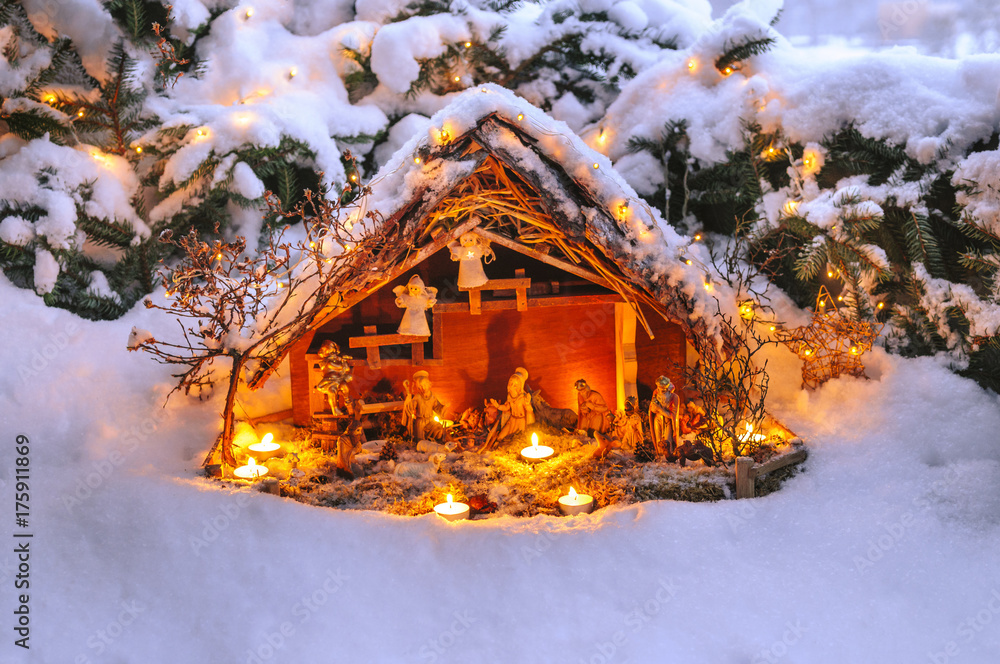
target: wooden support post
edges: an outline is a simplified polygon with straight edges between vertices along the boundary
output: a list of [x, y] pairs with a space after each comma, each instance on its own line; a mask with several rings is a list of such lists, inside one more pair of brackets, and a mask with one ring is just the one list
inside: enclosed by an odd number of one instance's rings
[[470, 290], [469, 295], [470, 315], [481, 315], [481, 290]]
[[626, 302], [615, 302], [615, 337], [616, 365], [616, 394], [619, 411], [624, 409], [625, 399], [630, 396], [637, 396], [637, 355], [635, 347], [636, 322], [637, 318], [631, 305]]
[[756, 474], [753, 468], [755, 462], [753, 458], [749, 457], [738, 457], [736, 460], [736, 499], [749, 498], [753, 498], [755, 490], [755, 478]]
[[[517, 305], [517, 311], [527, 311], [527, 286], [522, 286], [515, 289]], [[515, 279], [524, 279], [525, 275], [525, 271], [522, 267], [515, 270]]]
[[[377, 346], [368, 346], [366, 350], [367, 352], [367, 359], [369, 367], [375, 369], [381, 368], [380, 347], [376, 345]], [[375, 335], [377, 331], [376, 326], [365, 326], [364, 331], [365, 335]]]
[[411, 344], [411, 359], [413, 365], [422, 365], [424, 361], [424, 344], [422, 342]]

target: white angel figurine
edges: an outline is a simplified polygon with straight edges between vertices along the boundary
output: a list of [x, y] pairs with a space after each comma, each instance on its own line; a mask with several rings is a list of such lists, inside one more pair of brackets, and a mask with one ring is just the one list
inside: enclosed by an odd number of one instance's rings
[[396, 296], [395, 306], [406, 309], [397, 332], [402, 335], [423, 336], [430, 336], [430, 331], [426, 317], [425, 310], [433, 307], [436, 303], [437, 289], [432, 287], [426, 287], [419, 275], [414, 274], [409, 280], [406, 286], [397, 286], [393, 290]]
[[483, 269], [483, 261], [490, 263], [495, 257], [489, 241], [472, 232], [466, 232], [460, 236], [458, 241], [452, 241], [448, 246], [451, 252], [451, 261], [460, 261], [458, 283], [459, 288], [472, 288], [486, 284], [488, 279]]

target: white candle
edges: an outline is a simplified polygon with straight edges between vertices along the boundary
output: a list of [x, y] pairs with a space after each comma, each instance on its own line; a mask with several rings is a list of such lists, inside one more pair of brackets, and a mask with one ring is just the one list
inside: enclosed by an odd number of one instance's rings
[[583, 513], [589, 513], [593, 510], [595, 505], [593, 497], [583, 494], [578, 494], [572, 486], [571, 486], [567, 495], [559, 498], [559, 503], [560, 509], [564, 515], [570, 516]]
[[434, 509], [437, 514], [448, 521], [464, 520], [469, 518], [470, 513], [470, 509], [468, 505], [464, 503], [454, 503], [452, 494], [447, 494], [447, 502], [436, 505]]
[[521, 450], [522, 459], [530, 463], [534, 463], [547, 460], [553, 456], [555, 450], [551, 447], [538, 445], [538, 433], [532, 433], [531, 437], [532, 445]]
[[273, 435], [267, 432], [260, 442], [250, 445], [247, 449], [254, 454], [256, 459], [263, 461], [281, 455], [281, 446], [277, 443], [273, 442]]
[[244, 479], [257, 479], [267, 474], [268, 470], [265, 466], [256, 464], [254, 457], [249, 457], [247, 465], [239, 467], [234, 470], [234, 475], [239, 478]]

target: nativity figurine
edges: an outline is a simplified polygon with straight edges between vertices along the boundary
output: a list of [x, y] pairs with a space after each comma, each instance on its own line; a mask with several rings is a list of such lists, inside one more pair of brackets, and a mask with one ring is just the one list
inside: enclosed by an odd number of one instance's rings
[[673, 456], [679, 432], [680, 399], [674, 391], [674, 386], [671, 380], [665, 376], [659, 376], [653, 396], [650, 403], [648, 416], [650, 431], [654, 447], [658, 456]]
[[318, 352], [319, 361], [322, 377], [316, 386], [317, 390], [327, 395], [328, 400], [332, 415], [339, 416], [344, 414], [344, 406], [341, 387], [345, 387], [353, 378], [349, 356], [340, 354], [338, 344], [328, 339], [321, 346]]
[[402, 335], [417, 336], [430, 336], [431, 333], [428, 324], [425, 311], [436, 305], [437, 289], [432, 287], [426, 287], [418, 274], [411, 277], [406, 285], [397, 286], [392, 290], [396, 296], [396, 307], [406, 309], [397, 332]]
[[448, 429], [435, 419], [436, 411], [443, 413], [446, 406], [433, 392], [428, 372], [423, 370], [413, 373], [412, 381], [404, 381], [404, 387], [407, 395], [403, 406], [402, 423], [410, 438], [416, 442], [423, 440], [434, 440], [446, 442], [451, 440]]
[[488, 280], [483, 268], [484, 263], [489, 264], [495, 257], [489, 241], [472, 232], [466, 232], [459, 237], [458, 241], [452, 241], [448, 246], [451, 253], [451, 260], [459, 262], [458, 288], [474, 288], [485, 285]]
[[491, 398], [489, 405], [499, 411], [499, 416], [493, 424], [482, 450], [494, 449], [497, 443], [517, 433], [525, 432], [527, 425], [535, 423], [530, 393], [525, 390], [525, 384], [529, 374], [526, 369], [518, 367], [508, 381], [507, 390], [507, 400], [502, 404]]
[[584, 379], [578, 379], [575, 384], [578, 396], [578, 414], [577, 429], [586, 432], [589, 436], [594, 432], [606, 433], [610, 427], [609, 409], [603, 397], [591, 388]]

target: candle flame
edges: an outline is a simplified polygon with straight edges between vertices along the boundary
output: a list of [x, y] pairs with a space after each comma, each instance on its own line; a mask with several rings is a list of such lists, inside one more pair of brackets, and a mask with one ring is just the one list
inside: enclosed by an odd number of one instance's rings
[[439, 416], [435, 414], [433, 417], [434, 421], [436, 422], [440, 422]]
[[248, 467], [252, 467], [256, 466], [256, 463], [254, 457], [249, 457], [248, 462]]
[[273, 440], [273, 434], [271, 433], [266, 433], [261, 440], [261, 443], [266, 446], [267, 445]]
[[536, 433], [532, 433], [531, 438], [532, 445], [537, 451], [538, 443], [538, 434]]
[[453, 502], [453, 495], [449, 493], [448, 495], [447, 493], [447, 502], [450, 506]]
[[571, 486], [568, 493], [569, 498], [574, 499], [577, 497], [577, 493], [573, 487]]

